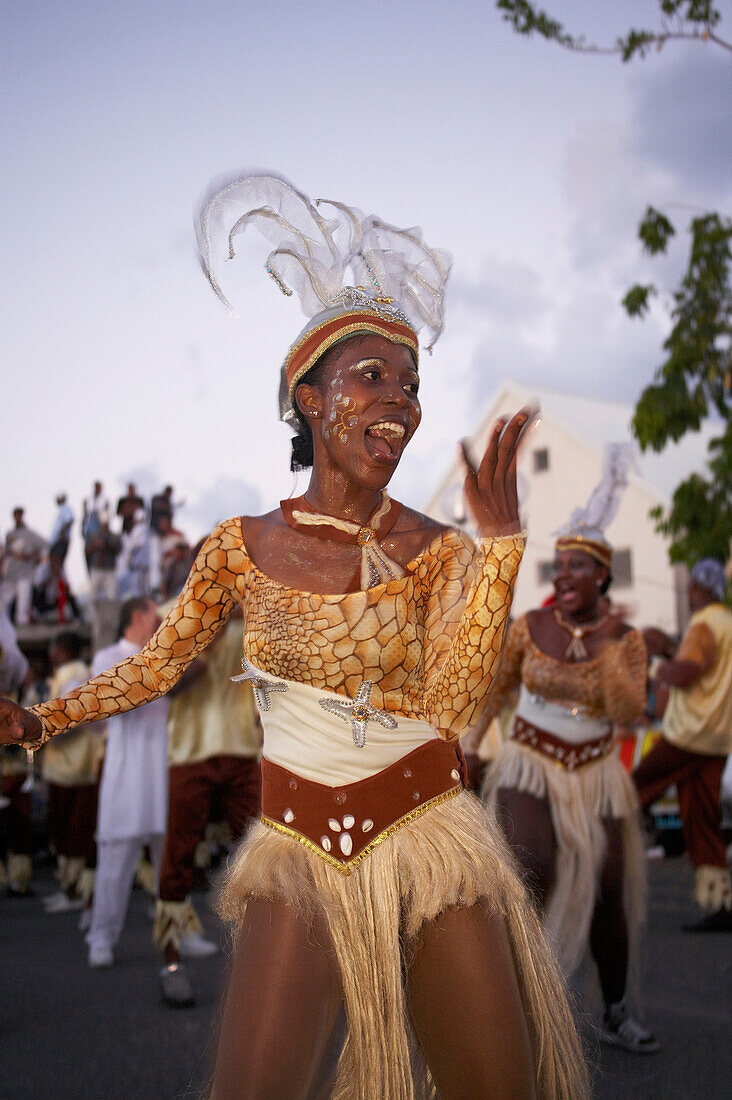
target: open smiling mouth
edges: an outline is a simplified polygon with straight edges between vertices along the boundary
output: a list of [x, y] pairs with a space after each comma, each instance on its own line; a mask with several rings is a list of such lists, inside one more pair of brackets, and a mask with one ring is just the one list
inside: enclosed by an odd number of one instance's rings
[[392, 420], [381, 420], [369, 426], [365, 432], [366, 449], [373, 458], [384, 462], [393, 463], [399, 459], [406, 434], [405, 426]]

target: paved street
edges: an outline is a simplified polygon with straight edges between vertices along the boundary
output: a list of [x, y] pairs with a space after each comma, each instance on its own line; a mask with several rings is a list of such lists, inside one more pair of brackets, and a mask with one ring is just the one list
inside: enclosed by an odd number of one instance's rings
[[[196, 1009], [172, 1012], [159, 1004], [156, 980], [159, 961], [151, 945], [147, 898], [136, 890], [114, 969], [95, 972], [87, 968], [83, 939], [76, 929], [77, 914], [45, 916], [39, 900], [0, 900], [0, 1100], [182, 1100], [204, 1096], [213, 1050], [213, 1037], [225, 974], [225, 954], [190, 966], [199, 999]], [[691, 871], [682, 859], [651, 863], [651, 907], [646, 966], [646, 1011], [663, 1044], [660, 1054], [637, 1057], [590, 1043], [597, 1100], [721, 1100], [732, 1095], [732, 936], [683, 936], [679, 925], [695, 915], [690, 899]], [[213, 935], [225, 937], [201, 895], [197, 895], [205, 922]], [[52, 892], [53, 881], [47, 872], [37, 879], [38, 892]]]

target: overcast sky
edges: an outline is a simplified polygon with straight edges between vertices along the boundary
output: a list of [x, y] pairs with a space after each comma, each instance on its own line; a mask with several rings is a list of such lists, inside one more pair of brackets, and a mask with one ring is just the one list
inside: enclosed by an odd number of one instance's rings
[[[732, 64], [713, 46], [670, 46], [628, 66], [613, 58], [579, 56], [514, 34], [489, 2], [402, 0], [356, 5], [334, 2], [129, 0], [123, 5], [5, 0], [0, 17], [0, 58], [6, 90], [0, 108], [4, 170], [2, 194], [3, 477], [0, 486], [0, 532], [7, 528], [12, 505], [24, 503], [29, 524], [47, 535], [57, 491], [66, 490], [76, 511], [94, 476], [115, 496], [130, 477], [147, 493], [170, 481], [187, 503], [180, 520], [193, 540], [225, 515], [271, 507], [290, 492], [288, 429], [276, 422], [278, 364], [304, 320], [294, 299], [284, 299], [263, 270], [264, 244], [244, 273], [248, 290], [232, 320], [206, 285], [196, 262], [191, 209], [212, 178], [255, 167], [280, 171], [312, 197], [338, 198], [401, 226], [422, 225], [427, 242], [451, 250], [455, 261], [444, 337], [422, 367], [425, 419], [392, 486], [394, 493], [419, 506], [501, 379], [632, 402], [660, 360], [665, 321], [661, 307], [644, 323], [627, 320], [618, 301], [637, 278], [671, 285], [683, 259], [683, 241], [661, 262], [643, 259], [634, 232], [648, 203], [662, 207], [681, 226], [703, 208], [732, 209]], [[654, 24], [654, 0], [556, 0], [549, 9], [591, 39], [609, 41], [632, 25]], [[721, 4], [730, 38], [732, 14], [728, 0]]]

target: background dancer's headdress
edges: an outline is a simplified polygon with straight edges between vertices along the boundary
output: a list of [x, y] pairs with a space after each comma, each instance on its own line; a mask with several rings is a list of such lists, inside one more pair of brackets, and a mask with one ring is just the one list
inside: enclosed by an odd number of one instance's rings
[[[235, 257], [234, 239], [253, 224], [274, 247], [267, 257], [265, 268], [284, 295], [298, 295], [308, 323], [290, 348], [282, 368], [280, 392], [280, 416], [286, 423], [298, 419], [293, 402], [295, 386], [330, 346], [358, 332], [372, 332], [409, 347], [417, 360], [419, 330], [427, 329], [430, 351], [444, 327], [444, 289], [451, 265], [449, 253], [427, 247], [418, 228], [400, 229], [331, 199], [312, 202], [281, 177], [269, 173], [243, 176], [210, 190], [195, 221], [203, 270], [215, 293], [228, 308], [232, 308], [221, 286], [221, 266]], [[330, 207], [334, 216], [327, 219], [319, 211], [320, 206]]]
[[633, 447], [627, 443], [613, 443], [607, 445], [601, 479], [591, 495], [586, 505], [573, 511], [567, 524], [555, 531], [557, 550], [581, 550], [589, 554], [607, 568], [611, 570], [612, 548], [605, 536], [604, 531], [616, 515], [622, 494], [628, 482], [628, 472], [633, 464]]

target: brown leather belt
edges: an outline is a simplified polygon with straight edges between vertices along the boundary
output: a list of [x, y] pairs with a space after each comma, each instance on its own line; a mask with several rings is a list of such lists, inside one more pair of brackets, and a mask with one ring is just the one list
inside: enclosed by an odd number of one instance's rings
[[398, 828], [419, 816], [433, 806], [459, 793], [465, 785], [466, 777], [464, 756], [458, 745], [435, 738], [374, 775], [354, 783], [333, 787], [308, 780], [266, 759], [262, 758], [262, 823], [290, 836], [347, 874], [377, 845]]
[[601, 738], [579, 743], [566, 742], [518, 716], [514, 720], [511, 739], [545, 755], [566, 769], [571, 771], [605, 757], [611, 752], [613, 740], [611, 732]]

